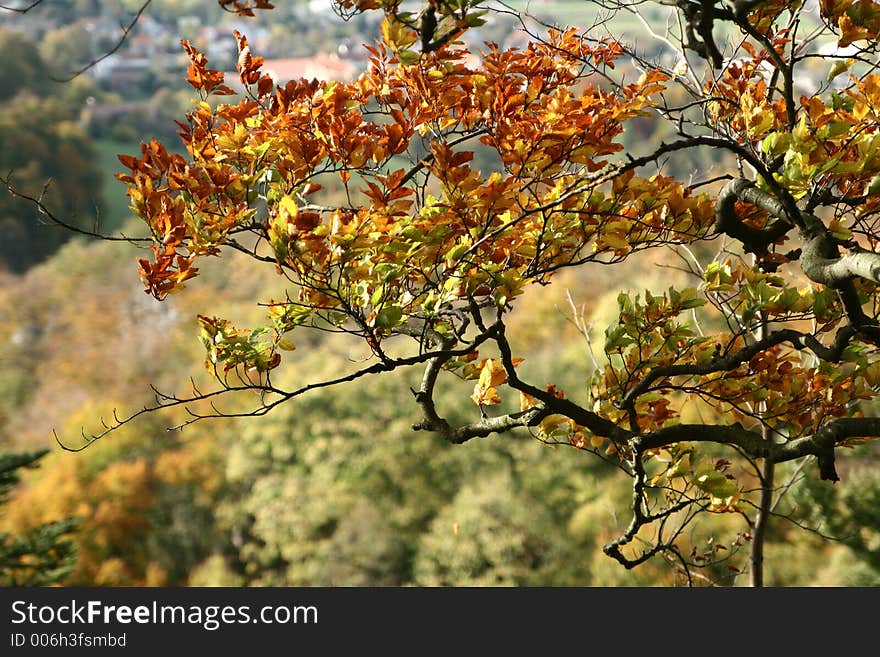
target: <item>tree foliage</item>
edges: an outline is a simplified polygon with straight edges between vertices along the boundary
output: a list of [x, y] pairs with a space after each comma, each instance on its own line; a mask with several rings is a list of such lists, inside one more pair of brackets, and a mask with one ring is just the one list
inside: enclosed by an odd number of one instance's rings
[[[869, 1], [820, 2], [817, 8], [786, 0], [675, 3], [668, 33], [648, 31], [661, 45], [659, 58], [594, 29], [522, 26], [532, 40], [524, 49], [505, 49], [491, 42], [475, 53], [464, 48], [462, 35], [491, 18], [488, 2], [429, 0], [417, 14], [391, 0], [337, 1], [340, 16], [383, 10], [382, 41], [370, 46], [367, 71], [351, 84], [307, 79], [276, 85], [243, 34], [237, 32], [239, 93], [196, 47], [184, 41], [196, 103], [180, 124], [184, 156], [153, 140], [136, 155], [120, 155], [132, 210], [150, 230], [152, 256], [137, 260], [145, 290], [161, 301], [199, 276], [206, 260], [234, 250], [276, 272], [288, 289], [264, 299], [265, 324], [247, 329], [212, 313], [198, 316], [199, 334], [217, 387], [184, 396], [159, 394], [159, 407], [187, 406], [191, 422], [215, 415], [262, 415], [307, 391], [419, 366], [423, 374], [412, 390], [417, 428], [456, 444], [518, 429], [606, 458], [632, 478], [631, 523], [603, 546], [605, 553], [629, 569], [663, 553], [684, 569], [717, 562], [720, 552], [751, 542], [752, 583], [762, 583], [762, 546], [769, 516], [789, 484], [776, 480], [787, 464], [816, 460], [821, 480], [836, 481], [838, 452], [880, 435], [880, 422], [872, 412], [880, 377], [880, 311], [874, 298], [880, 275], [875, 226], [880, 210], [880, 75], [876, 70], [880, 4]], [[618, 266], [659, 249], [679, 254], [690, 283], [619, 294], [615, 319], [598, 334], [584, 322], [578, 323], [595, 356], [594, 374], [576, 389], [529, 377], [529, 358], [508, 334], [511, 312], [531, 286], [550, 285], [566, 271]], [[320, 381], [282, 373], [295, 348], [309, 349], [309, 330], [357, 337], [365, 355], [348, 370]], [[685, 550], [688, 527], [706, 512], [744, 518], [744, 527], [727, 546]], [[680, 176], [668, 164], [710, 150], [726, 153], [726, 168]], [[622, 145], [625, 134], [646, 121], [665, 124], [668, 142]], [[447, 386], [473, 402], [471, 413], [453, 417], [440, 406]], [[256, 408], [224, 411], [214, 403], [223, 395], [258, 392]], [[230, 1], [220, 4], [246, 15], [271, 3]], [[640, 11], [629, 3], [601, 2], [610, 12]], [[803, 87], [824, 66], [818, 85]], [[491, 165], [474, 167], [477, 152]]]
[[[78, 520], [72, 516], [43, 523], [35, 523], [23, 531], [14, 533], [0, 532], [0, 586], [45, 586], [55, 584], [65, 579], [74, 568], [77, 554], [76, 546], [70, 535], [77, 528]], [[11, 492], [20, 482], [22, 469], [38, 467], [40, 460], [47, 455], [48, 449], [37, 452], [21, 453], [0, 453], [0, 507], [6, 506], [10, 500]]]
[[[5, 63], [0, 79], [0, 178], [31, 198], [40, 198], [49, 210], [64, 217], [71, 227], [80, 229], [93, 223], [96, 210], [100, 217], [100, 181], [93, 163], [91, 145], [78, 125], [78, 86], [73, 84], [62, 94], [53, 93], [53, 84], [35, 46], [11, 31], [1, 30], [0, 35], [0, 55]], [[45, 217], [34, 204], [5, 194], [0, 200], [0, 224], [4, 237], [0, 246], [0, 263], [4, 269], [19, 272], [44, 259], [72, 236], [72, 232], [60, 229]]]

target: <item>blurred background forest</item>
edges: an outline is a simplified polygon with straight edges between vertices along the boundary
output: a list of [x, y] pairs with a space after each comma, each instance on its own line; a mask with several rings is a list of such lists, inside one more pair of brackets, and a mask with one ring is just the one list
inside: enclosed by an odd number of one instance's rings
[[[31, 204], [0, 194], [0, 454], [0, 583], [105, 586], [174, 585], [667, 586], [679, 583], [672, 566], [660, 558], [629, 572], [601, 553], [601, 545], [624, 529], [630, 481], [609, 464], [569, 448], [545, 446], [526, 432], [453, 446], [413, 430], [412, 381], [398, 376], [318, 390], [261, 418], [203, 421], [178, 432], [166, 430], [183, 419], [170, 413], [149, 414], [77, 454], [60, 450], [52, 431], [73, 448], [116, 409], [124, 416], [153, 401], [150, 385], [175, 394], [205, 379], [195, 314], [218, 314], [246, 322], [262, 313], [254, 302], [280, 284], [274, 275], [228, 255], [211, 264], [217, 270], [161, 304], [142, 292], [132, 244], [94, 240], [45, 224]], [[281, 81], [295, 77], [351, 79], [365, 66], [362, 45], [378, 38], [378, 16], [365, 15], [343, 23], [324, 2], [280, 2], [276, 10], [249, 21], [234, 18], [209, 0], [154, 0], [118, 52], [75, 74], [113, 48], [140, 2], [111, 0], [46, 2], [23, 16], [0, 9], [0, 168], [20, 189], [43, 197], [47, 206], [76, 226], [108, 233], [143, 234], [129, 216], [116, 153], [137, 153], [139, 143], [155, 137], [167, 145], [179, 144], [175, 123], [191, 106], [181, 37], [206, 52], [213, 68], [234, 71], [234, 28], [241, 30]], [[877, 452], [866, 447], [841, 464], [841, 483], [820, 486], [811, 467], [792, 474], [791, 487], [767, 538], [767, 584], [783, 586], [880, 585], [880, 487]], [[664, 290], [675, 280], [677, 255], [634, 257], [623, 269], [595, 267], [562, 276], [552, 286], [532, 289], [520, 302], [509, 331], [529, 355], [530, 372], [578, 389], [593, 367], [589, 346], [571, 319], [575, 308], [601, 328], [613, 321], [619, 288]], [[318, 336], [300, 358], [297, 376], [310, 380], [324, 378], [353, 356], [345, 342]], [[729, 542], [748, 526], [732, 514], [713, 519], [687, 538], [697, 553]], [[547, 22], [587, 26], [596, 18], [589, 2], [537, 2]], [[476, 50], [484, 40], [515, 47], [527, 41], [512, 19], [497, 18], [467, 36]], [[739, 585], [746, 552], [733, 552], [706, 573], [708, 582]], [[16, 553], [41, 544], [62, 562], [51, 574]], [[679, 175], [712, 168], [712, 152], [702, 161], [669, 161]], [[625, 136], [624, 144], [662, 139], [648, 123]], [[465, 395], [444, 402], [473, 413]], [[635, 18], [616, 27], [624, 35], [641, 27]]]

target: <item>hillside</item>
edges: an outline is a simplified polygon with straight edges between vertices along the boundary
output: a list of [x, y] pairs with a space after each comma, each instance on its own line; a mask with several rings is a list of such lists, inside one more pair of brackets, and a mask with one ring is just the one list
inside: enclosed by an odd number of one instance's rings
[[[412, 426], [420, 419], [413, 395], [422, 372], [375, 376], [309, 392], [259, 417], [247, 416], [260, 402], [251, 392], [191, 408], [198, 413], [244, 415], [195, 421], [183, 406], [141, 414], [86, 447], [87, 438], [159, 401], [215, 387], [199, 337], [198, 315], [223, 316], [244, 327], [261, 323], [269, 300], [297, 292], [274, 268], [232, 252], [199, 260], [202, 275], [160, 302], [145, 293], [136, 262], [148, 252], [143, 244], [67, 236], [25, 268], [0, 272], [0, 450], [10, 453], [49, 448], [39, 468], [28, 471], [0, 516], [0, 531], [15, 536], [43, 523], [76, 517], [77, 563], [62, 586], [670, 586], [685, 584], [676, 565], [659, 555], [635, 570], [625, 570], [602, 553], [602, 545], [625, 531], [632, 485], [610, 447], [598, 457], [568, 444], [552, 444], [525, 430], [452, 445]], [[516, 302], [507, 324], [523, 375], [541, 384], [554, 382], [568, 399], [587, 405], [593, 371], [606, 365], [605, 330], [617, 323], [619, 292], [663, 294], [670, 286], [697, 286], [687, 268], [696, 256], [684, 248], [669, 248], [634, 254], [625, 263], [564, 269], [545, 285], [532, 285]], [[841, 460], [842, 481], [834, 488], [820, 487], [814, 468], [795, 463], [780, 466], [780, 488], [787, 491], [767, 538], [767, 584], [782, 586], [874, 586], [880, 583], [877, 450], [863, 445]], [[71, 102], [84, 111], [76, 120], [64, 119], [71, 134], [89, 143], [88, 162], [100, 175], [91, 182], [101, 230], [143, 237], [147, 229], [132, 216], [116, 174], [123, 169], [116, 155], [137, 153], [137, 141], [174, 132], [163, 112], [176, 113], [185, 92], [177, 56], [161, 49], [173, 25], [205, 28], [208, 18], [171, 15], [137, 44], [165, 63], [156, 79], [134, 81], [130, 94], [99, 77], [85, 79]], [[696, 585], [744, 585], [748, 524], [739, 513], [717, 513], [679, 539], [695, 563], [713, 562]], [[313, 331], [289, 353], [276, 384], [297, 388], [350, 373], [371, 354], [347, 335]], [[438, 399], [451, 418], [477, 419], [483, 410], [468, 399], [475, 383], [468, 379]], [[708, 147], [690, 159], [669, 157], [664, 169], [685, 177], [729, 162]], [[644, 121], [621, 139], [631, 149], [669, 137]], [[304, 39], [305, 50], [320, 37], [291, 17], [274, 28]], [[118, 125], [94, 123], [96, 107], [121, 110]], [[578, 3], [545, 3], [572, 17]], [[356, 40], [377, 27], [363, 21], [349, 37]], [[723, 247], [710, 241], [697, 256], [712, 255]], [[694, 404], [681, 414], [696, 419], [704, 409]]]

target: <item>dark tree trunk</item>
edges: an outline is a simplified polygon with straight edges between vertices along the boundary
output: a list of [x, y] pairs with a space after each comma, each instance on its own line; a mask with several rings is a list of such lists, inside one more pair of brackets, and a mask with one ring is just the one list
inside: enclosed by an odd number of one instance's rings
[[750, 587], [764, 587], [764, 545], [766, 530], [771, 511], [774, 486], [775, 465], [770, 459], [764, 459], [761, 475], [761, 491], [759, 504], [752, 528], [752, 539], [750, 549]]

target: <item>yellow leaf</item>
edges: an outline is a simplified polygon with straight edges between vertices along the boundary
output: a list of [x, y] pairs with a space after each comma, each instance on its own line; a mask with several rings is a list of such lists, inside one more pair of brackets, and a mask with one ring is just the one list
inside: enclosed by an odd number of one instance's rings
[[535, 398], [528, 394], [520, 391], [520, 410], [525, 411], [534, 407], [535, 405]]
[[469, 397], [479, 406], [500, 404], [502, 401], [495, 388], [491, 387], [485, 388], [478, 382], [474, 387], [474, 391]]
[[624, 235], [612, 233], [603, 233], [596, 243], [596, 250], [600, 250], [609, 247], [616, 250], [623, 250], [628, 249], [629, 243]]
[[862, 373], [865, 380], [871, 387], [877, 387], [880, 383], [880, 362], [875, 362], [866, 367]]
[[848, 15], [844, 14], [838, 18], [838, 27], [840, 31], [840, 37], [837, 45], [842, 48], [847, 46], [858, 40], [873, 38], [871, 31], [864, 27], [856, 25]]
[[495, 359], [488, 359], [484, 361], [481, 371], [478, 385], [486, 389], [502, 385], [507, 382], [507, 374], [501, 362]]
[[283, 196], [279, 202], [279, 206], [280, 214], [284, 214], [288, 218], [293, 219], [297, 217], [299, 210], [295, 200], [289, 196]]
[[828, 229], [832, 236], [839, 240], [844, 241], [848, 240], [852, 238], [852, 232], [844, 226], [842, 224], [838, 219], [834, 219], [829, 222]]
[[384, 20], [381, 26], [381, 30], [384, 41], [395, 50], [405, 49], [414, 43], [418, 37], [414, 30], [408, 30], [406, 26], [389, 15]]

